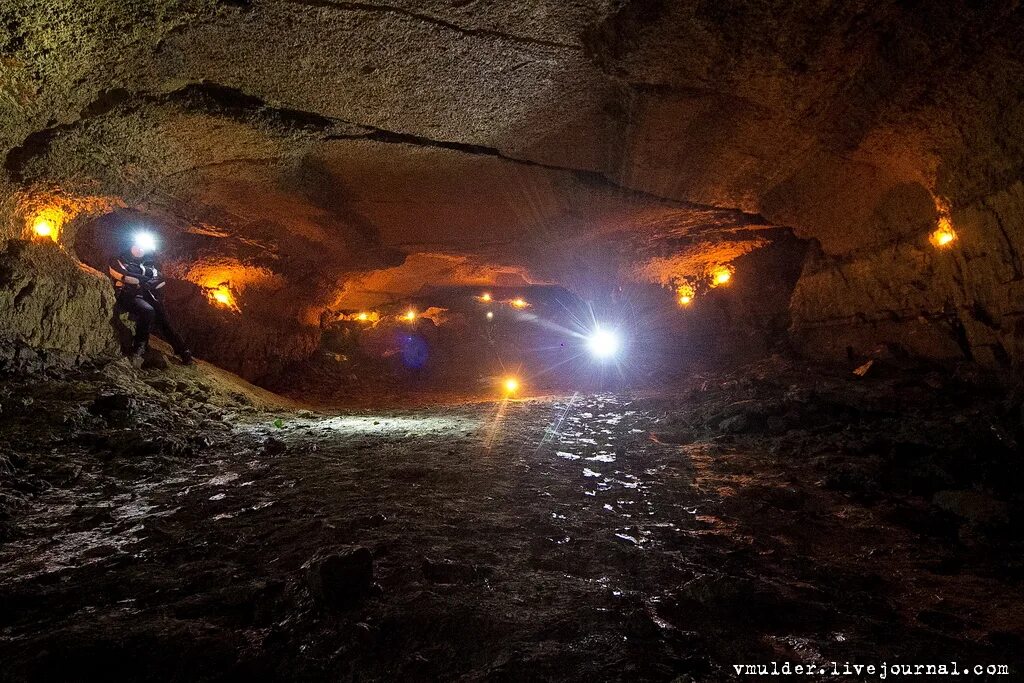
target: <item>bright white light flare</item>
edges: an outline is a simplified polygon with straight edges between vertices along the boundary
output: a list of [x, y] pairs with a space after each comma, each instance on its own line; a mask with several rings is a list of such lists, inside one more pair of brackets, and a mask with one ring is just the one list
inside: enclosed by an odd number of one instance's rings
[[157, 250], [157, 240], [154, 234], [146, 231], [137, 232], [133, 237], [133, 244], [143, 251], [145, 253], [151, 253]]
[[608, 359], [614, 357], [619, 351], [621, 347], [621, 341], [618, 335], [612, 331], [597, 328], [587, 339], [586, 345], [591, 354], [600, 359]]

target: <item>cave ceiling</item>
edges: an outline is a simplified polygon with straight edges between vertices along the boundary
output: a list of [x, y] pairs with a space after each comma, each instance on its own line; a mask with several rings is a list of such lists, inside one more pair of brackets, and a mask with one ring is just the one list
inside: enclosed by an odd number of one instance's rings
[[[702, 268], [699, 256], [670, 257], [704, 243], [710, 259], [725, 259], [758, 246], [757, 228], [783, 224], [838, 256], [929, 230], [941, 202], [968, 204], [1018, 178], [1024, 118], [1020, 11], [1016, 2], [691, 2], [599, 0], [342, 2], [330, 0], [177, 1], [9, 0], [1, 4], [0, 146], [4, 150], [8, 205], [43, 195], [91, 199], [83, 218], [95, 218], [95, 206], [130, 212], [172, 236], [177, 271], [198, 282], [223, 267], [295, 304], [295, 313], [311, 320], [319, 306], [372, 303], [391, 287], [400, 294], [419, 280], [484, 282], [512, 276], [538, 282], [569, 281], [583, 254], [618, 276], [671, 285], [672, 268]], [[372, 273], [373, 293], [358, 290]]]

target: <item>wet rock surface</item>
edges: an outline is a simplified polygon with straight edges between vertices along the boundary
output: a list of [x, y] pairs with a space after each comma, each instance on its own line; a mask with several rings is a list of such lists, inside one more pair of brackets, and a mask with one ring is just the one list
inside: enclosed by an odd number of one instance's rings
[[699, 375], [672, 392], [579, 394], [518, 400], [322, 413], [275, 407], [207, 375], [207, 366], [138, 372], [121, 365], [41, 383], [9, 379], [0, 384], [4, 422], [0, 470], [0, 680], [197, 680], [242, 679], [730, 680], [734, 663], [857, 661], [1008, 663], [1019, 673], [1024, 622], [1021, 550], [1020, 396], [990, 387], [969, 371], [876, 367], [865, 377], [830, 374], [775, 359], [734, 372]]

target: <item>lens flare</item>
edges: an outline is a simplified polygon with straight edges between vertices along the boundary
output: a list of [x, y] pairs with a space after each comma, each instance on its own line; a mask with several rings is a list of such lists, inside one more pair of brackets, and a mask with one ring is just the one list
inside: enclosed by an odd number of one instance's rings
[[486, 314], [486, 318], [489, 320], [493, 320], [494, 316], [494, 314], [492, 311], [488, 311]]
[[416, 320], [417, 316], [417, 312], [413, 309], [409, 309], [401, 318], [407, 322], [412, 322]]
[[514, 377], [507, 377], [503, 382], [503, 388], [506, 394], [512, 394], [517, 392], [520, 387], [520, 383], [518, 379]]
[[608, 359], [613, 357], [619, 352], [621, 345], [621, 341], [618, 335], [613, 331], [597, 328], [587, 339], [586, 345], [591, 354], [599, 359]]
[[155, 251], [157, 247], [157, 240], [154, 234], [150, 232], [142, 231], [137, 233], [133, 237], [133, 245], [139, 248], [145, 253], [151, 253]]

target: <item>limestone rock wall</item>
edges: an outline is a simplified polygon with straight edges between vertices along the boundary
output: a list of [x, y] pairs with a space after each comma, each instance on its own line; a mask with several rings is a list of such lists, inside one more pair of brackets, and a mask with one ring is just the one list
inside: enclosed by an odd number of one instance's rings
[[9, 240], [0, 254], [0, 368], [7, 370], [35, 371], [115, 358], [120, 349], [112, 326], [114, 299], [113, 289], [105, 277], [79, 265], [54, 244]]

